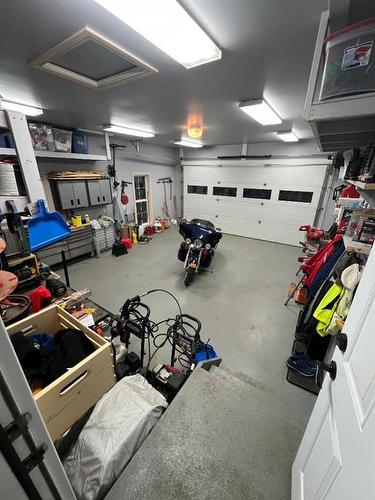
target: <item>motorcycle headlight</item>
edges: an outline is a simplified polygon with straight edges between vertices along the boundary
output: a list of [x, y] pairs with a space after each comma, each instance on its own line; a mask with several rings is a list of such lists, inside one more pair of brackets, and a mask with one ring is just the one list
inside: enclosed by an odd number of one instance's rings
[[212, 249], [211, 248], [211, 246], [209, 243], [205, 245], [205, 248], [208, 250]]
[[188, 245], [191, 243], [191, 240], [188, 238], [185, 240]]
[[193, 243], [194, 248], [198, 250], [202, 248], [203, 244], [202, 240], [196, 239]]

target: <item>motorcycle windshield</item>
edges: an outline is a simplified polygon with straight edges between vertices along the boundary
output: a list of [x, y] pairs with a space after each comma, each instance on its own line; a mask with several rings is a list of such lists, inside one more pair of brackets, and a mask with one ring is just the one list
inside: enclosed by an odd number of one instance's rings
[[180, 223], [180, 233], [186, 241], [187, 237], [192, 241], [198, 239], [202, 240], [204, 244], [208, 243], [212, 246], [215, 246], [221, 238], [222, 234], [213, 227], [208, 227], [199, 223], [191, 222], [185, 223]]

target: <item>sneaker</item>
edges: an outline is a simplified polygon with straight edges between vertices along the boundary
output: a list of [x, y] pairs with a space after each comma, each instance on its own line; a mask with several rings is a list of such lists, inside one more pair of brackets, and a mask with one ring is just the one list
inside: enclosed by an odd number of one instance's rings
[[302, 353], [294, 353], [287, 359], [287, 366], [297, 372], [303, 376], [308, 377], [312, 377], [316, 374], [317, 368], [317, 362], [308, 358]]

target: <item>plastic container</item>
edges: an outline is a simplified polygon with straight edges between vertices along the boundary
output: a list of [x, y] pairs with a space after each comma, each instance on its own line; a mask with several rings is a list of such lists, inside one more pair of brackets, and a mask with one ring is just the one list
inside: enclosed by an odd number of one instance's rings
[[70, 131], [54, 128], [53, 129], [53, 136], [55, 147], [55, 151], [57, 152], [61, 152], [70, 153], [72, 150], [72, 132]]
[[15, 144], [13, 136], [11, 133], [2, 133], [4, 134], [0, 134], [0, 147], [3, 148], [15, 148]]
[[76, 216], [71, 217], [71, 222], [74, 227], [78, 227], [82, 226], [82, 217], [80, 215], [76, 215]]
[[74, 131], [72, 137], [72, 152], [75, 153], [84, 154], [88, 154], [88, 135], [79, 131]]
[[362, 93], [375, 92], [375, 18], [370, 18], [346, 27], [330, 35], [325, 39], [326, 49], [325, 62], [320, 94], [320, 100]]
[[52, 132], [52, 126], [41, 123], [35, 123], [29, 122], [28, 125], [33, 146], [34, 150], [45, 151], [54, 151], [55, 149], [54, 140]]

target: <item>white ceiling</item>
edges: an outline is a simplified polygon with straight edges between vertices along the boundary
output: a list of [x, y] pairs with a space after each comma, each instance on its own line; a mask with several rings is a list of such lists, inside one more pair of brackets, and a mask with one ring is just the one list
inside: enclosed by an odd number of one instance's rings
[[[158, 135], [151, 141], [161, 144], [171, 144], [170, 140], [180, 139], [190, 112], [202, 116], [204, 128], [203, 143], [207, 145], [279, 141], [275, 136], [275, 131], [293, 128], [302, 139], [312, 139], [312, 131], [301, 117], [320, 14], [327, 6], [327, 0], [186, 0], [180, 1], [223, 50], [222, 60], [187, 70], [118, 20], [92, 0], [1, 0], [0, 93], [3, 97], [41, 106], [45, 111], [44, 120], [60, 126], [99, 129], [103, 124], [112, 123], [153, 131]], [[32, 67], [30, 61], [87, 24], [159, 69], [159, 73], [112, 89], [97, 91], [47, 73]], [[249, 118], [238, 109], [238, 101], [261, 97], [262, 93], [271, 102], [284, 120], [283, 126], [263, 127]]]

